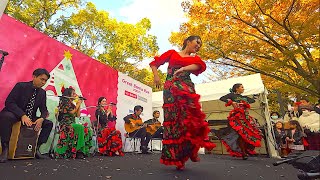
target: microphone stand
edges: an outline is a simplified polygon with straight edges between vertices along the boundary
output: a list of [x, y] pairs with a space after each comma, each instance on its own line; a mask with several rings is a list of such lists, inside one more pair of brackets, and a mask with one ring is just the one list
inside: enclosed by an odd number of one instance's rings
[[[92, 127], [94, 128], [92, 128], [94, 132], [92, 133], [94, 133], [96, 146], [94, 149], [93, 155], [94, 157], [96, 153], [99, 153], [99, 149], [98, 138], [98, 132], [100, 116], [98, 115], [97, 121], [97, 125], [95, 127], [93, 123], [92, 122]], [[83, 110], [83, 109], [98, 108], [102, 106], [97, 106], [93, 105], [95, 106], [87, 106], [79, 109]]]
[[5, 55], [2, 53], [2, 56], [0, 60], [0, 72], [4, 61], [4, 59]]
[[62, 96], [50, 94], [46, 95], [49, 96], [57, 97], [61, 98], [74, 99], [87, 100], [87, 99], [81, 96], [76, 97]]
[[[96, 138], [95, 142], [96, 144], [96, 146], [95, 151], [93, 157], [97, 151], [99, 153], [98, 135], [100, 120], [100, 116], [98, 113], [97, 124], [95, 127], [93, 123], [93, 126], [94, 134]], [[80, 109], [94, 108], [97, 108], [104, 107], [104, 105], [100, 105], [96, 106], [88, 106]], [[107, 123], [106, 126], [108, 126]], [[105, 106], [107, 106], [106, 104]]]
[[58, 135], [60, 130], [59, 127], [59, 123], [58, 119], [59, 115], [59, 109], [56, 115], [55, 113], [56, 122], [54, 126], [53, 138], [51, 143], [49, 152], [49, 156], [53, 159], [55, 158], [54, 153], [54, 144], [56, 137], [57, 133]]

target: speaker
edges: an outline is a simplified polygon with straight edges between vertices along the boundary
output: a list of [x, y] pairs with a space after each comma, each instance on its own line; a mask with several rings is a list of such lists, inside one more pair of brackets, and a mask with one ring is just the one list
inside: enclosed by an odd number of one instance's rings
[[39, 133], [39, 132], [34, 131], [35, 124], [30, 127], [25, 126], [21, 126], [21, 122], [19, 121], [13, 125], [9, 145], [9, 152], [8, 159], [23, 159], [34, 158], [35, 156], [36, 149]]
[[319, 172], [320, 170], [320, 151], [313, 150], [309, 150], [304, 152], [296, 158], [298, 159], [291, 163], [295, 168], [303, 170], [305, 172], [312, 172], [310, 173]]

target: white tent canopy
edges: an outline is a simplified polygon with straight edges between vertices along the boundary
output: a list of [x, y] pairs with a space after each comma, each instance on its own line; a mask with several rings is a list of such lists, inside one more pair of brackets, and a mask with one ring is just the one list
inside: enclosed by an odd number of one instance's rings
[[[258, 94], [265, 92], [265, 88], [261, 79], [260, 74], [254, 74], [252, 75], [244, 76], [240, 77], [232, 78], [225, 80], [213, 82], [212, 83], [196, 84], [195, 87], [196, 92], [201, 95], [200, 101], [202, 102], [207, 101], [217, 100], [222, 96], [227, 94], [232, 86], [237, 83], [241, 83], [244, 85], [245, 91], [243, 95], [247, 95]], [[158, 91], [160, 92], [154, 92], [152, 95], [152, 101], [153, 107], [162, 107], [163, 103], [162, 91]]]
[[[229, 93], [231, 88], [234, 84], [239, 83], [243, 84], [245, 90], [243, 94], [249, 96], [255, 95], [256, 102], [251, 105], [251, 109], [250, 113], [253, 117], [257, 119], [260, 125], [263, 126], [266, 132], [267, 139], [267, 143], [268, 151], [270, 156], [277, 156], [274, 146], [274, 142], [272, 138], [271, 125], [269, 117], [269, 113], [267, 101], [267, 91], [262, 81], [260, 74], [254, 74], [252, 75], [244, 76], [240, 77], [232, 78], [225, 80], [218, 81], [210, 83], [198, 84], [195, 85], [196, 93], [201, 95], [200, 102], [202, 105], [202, 109], [207, 116], [206, 120], [216, 120], [227, 119], [228, 114], [231, 108], [232, 107], [225, 107], [225, 103], [219, 100], [220, 97]], [[153, 110], [158, 110], [162, 113], [163, 97], [163, 92], [161, 91], [159, 92], [154, 92], [152, 95], [152, 100]], [[163, 121], [163, 117], [161, 115], [159, 121]]]

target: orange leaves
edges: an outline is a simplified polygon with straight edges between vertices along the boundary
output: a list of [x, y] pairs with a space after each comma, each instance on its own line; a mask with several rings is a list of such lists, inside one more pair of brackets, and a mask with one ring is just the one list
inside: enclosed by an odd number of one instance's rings
[[[182, 41], [183, 38], [191, 34], [197, 34], [201, 36], [203, 41], [203, 46], [200, 54], [203, 59], [215, 59], [220, 62], [222, 58], [226, 58], [222, 63], [242, 68], [249, 71], [260, 72], [303, 90], [310, 94], [318, 95], [320, 91], [319, 64], [319, 57], [313, 52], [319, 52], [319, 5], [318, 0], [216, 0], [208, 0], [204, 1], [199, 1], [192, 6], [188, 14], [189, 20], [184, 26], [183, 31], [174, 33], [170, 40], [175, 44]], [[299, 79], [298, 83], [287, 75], [292, 73]], [[304, 84], [309, 84], [307, 89]]]

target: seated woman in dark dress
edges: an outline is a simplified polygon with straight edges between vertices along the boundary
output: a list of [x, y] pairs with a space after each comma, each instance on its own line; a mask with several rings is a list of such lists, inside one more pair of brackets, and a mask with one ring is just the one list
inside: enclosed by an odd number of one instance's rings
[[121, 135], [120, 131], [119, 131], [115, 129], [116, 117], [113, 115], [112, 110], [113, 105], [111, 104], [107, 105], [107, 99], [104, 97], [100, 97], [98, 100], [98, 107], [95, 113], [98, 123], [98, 141], [99, 151], [102, 155], [113, 156], [117, 155], [122, 156], [124, 155], [122, 151], [122, 142]]

